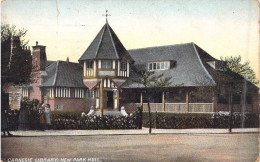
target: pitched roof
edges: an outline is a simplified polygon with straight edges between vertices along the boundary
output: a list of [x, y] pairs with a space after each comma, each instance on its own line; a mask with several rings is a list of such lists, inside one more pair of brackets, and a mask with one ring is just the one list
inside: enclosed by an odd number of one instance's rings
[[[159, 75], [163, 73], [163, 78], [169, 77], [171, 78], [170, 82], [172, 86], [173, 85], [194, 86], [215, 86], [215, 81], [204, 66], [201, 59], [201, 55], [197, 49], [198, 46], [193, 43], [189, 43], [185, 44], [181, 44], [165, 46], [137, 49], [129, 50], [130, 55], [131, 55], [135, 62], [135, 66], [139, 68], [145, 68], [148, 62], [156, 61], [160, 61], [175, 60], [176, 64], [174, 67], [167, 70], [160, 70], [156, 71], [154, 75]], [[128, 88], [133, 88], [144, 87], [132, 81], [137, 76], [133, 73], [123, 86], [123, 87]]]
[[88, 48], [86, 50], [80, 58], [79, 61], [90, 59], [126, 59], [132, 61], [134, 61], [133, 60], [129, 54], [128, 52], [120, 41], [115, 33], [109, 25], [110, 24], [106, 23], [99, 32]]
[[57, 61], [50, 61], [48, 60], [46, 64], [46, 68], [47, 67], [53, 63]]
[[45, 78], [44, 76], [43, 83], [39, 86], [44, 87], [58, 86], [61, 87], [85, 87], [83, 83], [82, 74], [82, 68], [80, 64], [76, 63], [61, 61], [53, 61], [50, 65], [46, 67], [46, 71], [47, 75]]
[[[217, 84], [222, 85], [228, 85], [230, 83], [237, 88], [238, 86], [239, 84], [241, 89], [242, 87], [243, 89], [243, 84], [245, 84], [245, 79], [241, 74], [234, 72], [230, 70], [225, 71], [217, 70], [216, 70], [207, 64], [204, 64], [206, 69], [208, 70], [210, 74], [213, 78]], [[257, 93], [259, 88], [254, 84], [248, 80], [246, 81], [247, 87], [247, 92], [252, 93], [252, 92]], [[236, 83], [233, 83], [234, 82]]]

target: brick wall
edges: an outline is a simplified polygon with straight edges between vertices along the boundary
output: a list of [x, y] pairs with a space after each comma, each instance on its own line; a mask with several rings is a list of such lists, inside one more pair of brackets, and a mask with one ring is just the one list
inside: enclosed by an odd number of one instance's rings
[[10, 84], [6, 84], [8, 85], [4, 85], [3, 90], [5, 93], [9, 93], [9, 105], [12, 110], [19, 110], [20, 108], [21, 96], [20, 89]]
[[[59, 104], [61, 108], [62, 106], [62, 111], [70, 111], [89, 112], [91, 106], [94, 105], [94, 100], [92, 99], [88, 99], [70, 98], [53, 98], [55, 99], [50, 99], [48, 100], [48, 104], [50, 104], [51, 110], [54, 111], [57, 109], [57, 108]], [[45, 97], [44, 102], [44, 104], [47, 104], [47, 100]]]
[[39, 86], [41, 82], [41, 76], [40, 72], [34, 72], [33, 75], [33, 83], [31, 83], [30, 92], [30, 100], [34, 99], [38, 99], [41, 103], [42, 99], [42, 94], [40, 89]]

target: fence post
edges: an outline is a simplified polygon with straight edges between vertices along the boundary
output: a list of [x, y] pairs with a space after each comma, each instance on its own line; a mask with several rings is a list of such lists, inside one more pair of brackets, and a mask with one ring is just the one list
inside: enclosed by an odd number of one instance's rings
[[143, 119], [142, 107], [140, 108], [141, 107], [138, 108], [139, 112], [139, 129], [142, 129], [142, 119], [143, 121], [142, 117]]
[[157, 128], [157, 110], [155, 113], [155, 128]]
[[82, 118], [84, 117], [81, 117], [79, 121], [79, 124], [78, 129], [82, 129]]

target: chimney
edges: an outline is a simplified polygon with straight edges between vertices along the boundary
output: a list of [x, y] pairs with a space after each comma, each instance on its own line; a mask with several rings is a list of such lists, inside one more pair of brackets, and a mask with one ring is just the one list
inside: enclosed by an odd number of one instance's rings
[[40, 46], [38, 45], [38, 41], [36, 41], [36, 46], [33, 46], [32, 53], [32, 59], [33, 71], [45, 71], [47, 61], [46, 50], [45, 51], [46, 46]]
[[67, 57], [66, 62], [69, 62], [69, 57]]

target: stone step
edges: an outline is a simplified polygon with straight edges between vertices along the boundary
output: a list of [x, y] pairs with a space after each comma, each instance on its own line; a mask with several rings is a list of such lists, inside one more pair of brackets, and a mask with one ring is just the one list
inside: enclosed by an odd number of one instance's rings
[[[122, 115], [120, 111], [105, 111], [104, 110], [103, 115], [117, 116], [123, 116], [123, 113]], [[93, 115], [100, 116], [100, 112], [96, 111], [93, 113]]]

